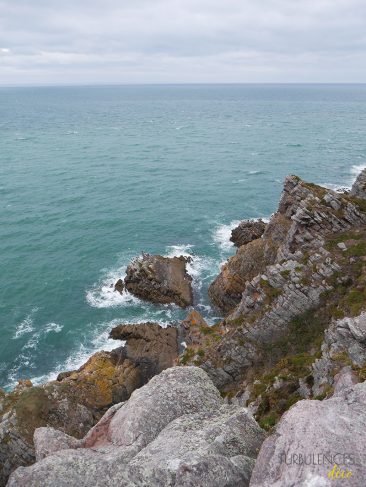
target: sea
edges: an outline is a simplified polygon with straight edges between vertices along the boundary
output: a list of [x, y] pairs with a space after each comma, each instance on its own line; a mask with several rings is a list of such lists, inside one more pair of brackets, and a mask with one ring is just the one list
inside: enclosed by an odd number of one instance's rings
[[366, 85], [166, 85], [0, 88], [0, 387], [10, 389], [22, 378], [29, 378], [36, 384], [55, 378], [60, 371], [78, 369], [94, 351], [115, 349], [120, 344], [107, 338], [111, 328], [120, 323], [158, 322], [165, 326], [185, 317], [188, 312], [173, 305], [153, 305], [127, 294], [121, 295], [113, 290], [113, 284], [124, 275], [127, 264], [143, 251], [169, 256], [192, 256], [189, 271], [193, 278], [195, 307], [211, 325], [221, 318], [219, 312], [212, 307], [207, 296], [207, 290], [223, 263], [236, 250], [229, 241], [231, 229], [243, 218], [268, 218], [276, 209], [285, 176], [291, 173], [333, 189], [349, 187], [360, 170], [366, 166]]

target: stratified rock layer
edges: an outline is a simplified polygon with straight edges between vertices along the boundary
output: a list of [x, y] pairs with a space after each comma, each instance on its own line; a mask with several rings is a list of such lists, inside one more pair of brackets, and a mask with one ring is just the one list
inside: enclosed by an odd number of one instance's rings
[[248, 486], [251, 472], [257, 452], [265, 436], [251, 416], [241, 407], [224, 405], [219, 393], [205, 373], [197, 367], [174, 367], [163, 372], [154, 378], [144, 387], [134, 392], [128, 402], [114, 407], [85, 438], [77, 443], [63, 434], [49, 428], [44, 428], [36, 431], [37, 457], [42, 459], [31, 467], [18, 469], [11, 476], [8, 486], [47, 487], [118, 486], [125, 487], [192, 487], [198, 485], [202, 487]]
[[165, 304], [174, 303], [181, 307], [186, 307], [193, 304], [192, 286], [191, 285], [192, 279], [188, 274], [186, 270], [187, 259], [184, 257], [175, 257], [171, 258], [155, 255], [143, 254], [140, 258], [136, 259], [127, 267], [125, 281], [125, 287], [129, 292], [142, 299], [157, 303]]

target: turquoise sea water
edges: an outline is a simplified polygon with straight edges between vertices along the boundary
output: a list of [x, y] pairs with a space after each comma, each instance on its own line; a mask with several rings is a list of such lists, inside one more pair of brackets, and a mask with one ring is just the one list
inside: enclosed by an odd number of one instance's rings
[[77, 367], [95, 350], [112, 348], [119, 344], [106, 338], [112, 325], [121, 322], [137, 322], [149, 319], [167, 323], [185, 316], [186, 312], [172, 306], [154, 306], [129, 296], [121, 296], [111, 290], [110, 284], [123, 275], [128, 260], [142, 251], [167, 255], [191, 254], [194, 258], [190, 268], [194, 278], [196, 306], [212, 323], [219, 315], [208, 306], [207, 288], [225, 258], [234, 252], [228, 240], [232, 223], [243, 218], [268, 217], [276, 208], [284, 176], [291, 172], [314, 182], [337, 186], [349, 186], [360, 168], [366, 165], [366, 85], [192, 85], [188, 86], [145, 86], [0, 89], [0, 386], [9, 387], [21, 377], [41, 381], [54, 376], [60, 371]]

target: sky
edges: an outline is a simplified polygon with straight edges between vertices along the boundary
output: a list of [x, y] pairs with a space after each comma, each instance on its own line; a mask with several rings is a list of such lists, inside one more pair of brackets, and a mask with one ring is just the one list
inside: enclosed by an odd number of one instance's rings
[[7, 85], [177, 83], [331, 82], [366, 82], [366, 0], [60, 0], [0, 0], [0, 85]]

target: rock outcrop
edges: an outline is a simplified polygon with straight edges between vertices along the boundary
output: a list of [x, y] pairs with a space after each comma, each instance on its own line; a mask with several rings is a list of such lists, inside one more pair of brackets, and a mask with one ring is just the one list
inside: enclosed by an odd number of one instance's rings
[[124, 283], [122, 279], [118, 279], [114, 285], [114, 291], [119, 292], [121, 294], [123, 294], [124, 288]]
[[365, 170], [361, 171], [353, 185], [351, 189], [351, 195], [362, 199], [366, 199], [366, 169], [363, 169]]
[[144, 254], [139, 258], [133, 260], [127, 268], [125, 280], [125, 288], [134, 295], [142, 299], [157, 303], [165, 304], [174, 303], [183, 308], [192, 305], [193, 301], [192, 286], [192, 279], [188, 274], [186, 268], [187, 258], [182, 256], [172, 258], [155, 255]]
[[163, 328], [153, 323], [133, 325], [120, 325], [112, 330], [111, 337], [120, 340], [128, 340], [126, 345], [110, 352], [97, 352], [79, 370], [60, 374], [57, 380], [35, 388], [28, 382], [17, 388], [11, 393], [0, 396], [0, 486], [5, 485], [7, 477], [18, 466], [31, 464], [35, 458], [33, 435], [35, 429], [44, 426], [52, 426], [76, 438], [81, 438], [101, 417], [108, 408], [114, 404], [128, 399], [133, 391], [143, 385], [156, 374], [166, 368], [172, 366], [178, 355], [177, 330], [171, 327]]
[[355, 333], [356, 321], [366, 306], [366, 205], [363, 199], [348, 193], [338, 193], [304, 181], [294, 175], [286, 178], [278, 210], [272, 217], [261, 238], [252, 241], [240, 247], [235, 255], [228, 260], [209, 290], [213, 302], [225, 312], [226, 318], [209, 330], [194, 331], [195, 342], [188, 343], [180, 363], [199, 365], [208, 373], [218, 388], [233, 401], [249, 406], [262, 426], [270, 430], [288, 408], [302, 398], [327, 398], [332, 392], [334, 377], [342, 366], [351, 365], [357, 369], [358, 376], [363, 376], [365, 341], [359, 337], [361, 324]]
[[265, 440], [258, 456], [249, 487], [288, 487], [304, 485], [324, 487], [345, 484], [354, 487], [361, 487], [365, 486], [366, 413], [366, 383], [354, 385], [347, 374], [348, 380], [340, 380], [339, 388], [332, 397], [324, 401], [312, 400], [306, 400], [300, 401], [283, 416], [272, 435]]
[[266, 223], [261, 220], [247, 220], [241, 222], [237, 227], [232, 230], [230, 239], [237, 248], [261, 237], [264, 232], [266, 227]]
[[[80, 370], [61, 374], [56, 381], [37, 388], [25, 381], [11, 394], [0, 392], [0, 486], [15, 467], [37, 461], [32, 467], [18, 469], [11, 476], [9, 486], [66, 486], [80, 485], [141, 487], [248, 486], [256, 452], [264, 438], [263, 428], [274, 433], [264, 442], [251, 482], [252, 486], [336, 485], [330, 476], [347, 469], [353, 473], [347, 479], [347, 485], [361, 486], [364, 482], [364, 464], [342, 462], [300, 464], [299, 457], [348, 452], [358, 458], [365, 448], [366, 354], [366, 169], [357, 179], [351, 192], [335, 192], [292, 176], [286, 178], [278, 210], [262, 230], [246, 223], [236, 232], [238, 251], [227, 262], [209, 289], [210, 298], [226, 317], [211, 327], [196, 310], [191, 310], [180, 326], [163, 329], [156, 324], [120, 325], [112, 330], [110, 337], [128, 342], [123, 348], [94, 355]], [[133, 294], [156, 303], [174, 303], [184, 307], [192, 304], [191, 278], [186, 274], [187, 259], [145, 255], [128, 266], [124, 287]], [[189, 367], [171, 367], [177, 363]]]
[[145, 383], [152, 377], [158, 374], [163, 370], [173, 366], [178, 356], [178, 328], [170, 326], [163, 328], [158, 324], [154, 323], [142, 323], [137, 325], [133, 324], [128, 325], [122, 324], [112, 329], [110, 333], [110, 337], [117, 340], [124, 340], [127, 342], [124, 348], [125, 353], [128, 360], [133, 361], [136, 367], [140, 367], [144, 372], [141, 377], [140, 384]]
[[27, 468], [19, 468], [11, 475], [8, 487], [66, 486], [70, 487], [95, 486], [162, 487], [186, 487], [199, 485], [203, 487], [248, 486], [251, 473], [257, 452], [265, 436], [252, 417], [242, 407], [225, 405], [217, 390], [208, 377], [201, 369], [193, 367], [174, 367], [163, 372], [154, 378], [145, 386], [134, 392], [127, 402], [114, 407], [83, 439], [77, 442], [61, 433], [49, 428], [37, 430], [35, 436], [38, 462]]

